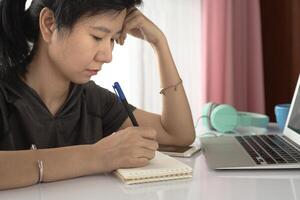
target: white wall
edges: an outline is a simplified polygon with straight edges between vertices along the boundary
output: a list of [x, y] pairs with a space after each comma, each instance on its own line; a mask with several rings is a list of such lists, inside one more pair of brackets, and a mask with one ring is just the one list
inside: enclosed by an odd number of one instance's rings
[[[197, 0], [144, 0], [144, 5], [140, 10], [150, 19], [161, 28], [167, 37], [176, 64], [183, 81], [191, 107], [195, 122], [200, 114], [199, 103], [203, 94], [200, 88], [201, 82], [199, 78], [202, 71], [201, 64], [201, 1]], [[113, 53], [114, 57], [113, 62], [104, 66], [100, 74], [92, 78], [96, 83], [111, 90], [114, 81], [120, 82], [129, 102], [140, 108], [153, 112], [160, 113], [162, 107], [160, 94], [159, 93], [160, 87], [158, 70], [155, 57], [152, 48], [147, 44], [131, 37], [129, 37], [123, 47], [117, 45]]]

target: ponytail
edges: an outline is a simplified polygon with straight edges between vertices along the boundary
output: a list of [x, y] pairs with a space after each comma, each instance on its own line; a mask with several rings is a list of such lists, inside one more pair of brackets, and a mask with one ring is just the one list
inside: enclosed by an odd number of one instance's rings
[[25, 32], [25, 19], [26, 21], [25, 8], [26, 0], [0, 0], [0, 76], [6, 76], [8, 72], [25, 71], [25, 67], [21, 65], [24, 63], [30, 52], [30, 46], [26, 37]]

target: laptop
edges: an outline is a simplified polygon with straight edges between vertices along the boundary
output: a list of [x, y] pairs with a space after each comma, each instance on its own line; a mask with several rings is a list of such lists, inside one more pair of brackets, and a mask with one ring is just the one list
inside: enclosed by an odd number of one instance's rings
[[282, 134], [277, 135], [269, 133], [253, 135], [229, 136], [203, 137], [201, 139], [201, 145], [209, 167], [213, 169], [295, 169], [300, 168], [300, 88], [300, 76], [299, 76], [286, 124]]

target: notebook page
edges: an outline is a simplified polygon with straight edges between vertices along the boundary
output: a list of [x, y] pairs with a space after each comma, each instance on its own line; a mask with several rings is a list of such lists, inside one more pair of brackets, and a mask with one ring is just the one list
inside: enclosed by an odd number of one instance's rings
[[180, 161], [176, 160], [176, 159], [164, 154], [157, 151], [154, 159], [151, 160], [148, 166], [138, 168], [120, 169], [119, 169], [115, 172], [119, 174], [125, 179], [134, 179], [147, 178], [151, 177], [155, 178], [172, 175], [173, 176], [178, 176], [182, 175], [191, 174], [192, 172], [192, 168]]

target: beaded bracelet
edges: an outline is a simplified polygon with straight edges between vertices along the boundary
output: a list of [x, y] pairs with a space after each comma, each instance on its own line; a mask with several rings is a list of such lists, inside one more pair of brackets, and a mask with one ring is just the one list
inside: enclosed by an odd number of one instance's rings
[[180, 79], [180, 81], [174, 85], [171, 85], [161, 89], [160, 91], [160, 95], [161, 94], [165, 95], [165, 91], [169, 89], [174, 88], [174, 91], [176, 91], [178, 86], [181, 84], [182, 84], [182, 79]]
[[[39, 175], [38, 184], [42, 183], [43, 179], [43, 161], [39, 160], [37, 162], [39, 170]], [[32, 144], [31, 147], [32, 150], [37, 150], [36, 145]]]

